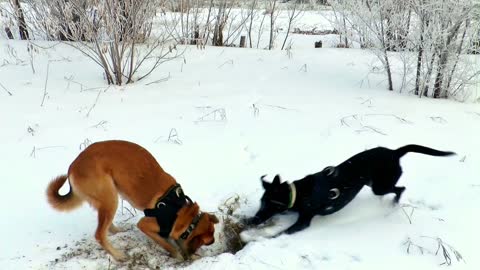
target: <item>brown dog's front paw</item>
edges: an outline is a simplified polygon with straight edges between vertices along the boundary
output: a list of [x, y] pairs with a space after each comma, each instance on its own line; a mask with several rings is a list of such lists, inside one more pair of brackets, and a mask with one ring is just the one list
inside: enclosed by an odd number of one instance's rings
[[119, 257], [118, 260], [120, 262], [126, 262], [128, 260], [128, 256], [124, 255], [123, 255]]
[[176, 253], [171, 253], [171, 257], [172, 257], [180, 261], [181, 262], [185, 261], [185, 259], [181, 253], [179, 252], [174, 252]]
[[201, 258], [201, 256], [196, 254], [194, 254], [190, 256], [190, 260], [195, 261], [193, 260], [197, 260]]
[[120, 233], [128, 231], [128, 228], [118, 227], [113, 224], [111, 224], [109, 228], [109, 232], [113, 235], [117, 233]]
[[124, 262], [128, 260], [128, 256], [124, 253], [120, 251], [118, 251], [113, 254], [112, 255], [116, 261], [120, 262]]

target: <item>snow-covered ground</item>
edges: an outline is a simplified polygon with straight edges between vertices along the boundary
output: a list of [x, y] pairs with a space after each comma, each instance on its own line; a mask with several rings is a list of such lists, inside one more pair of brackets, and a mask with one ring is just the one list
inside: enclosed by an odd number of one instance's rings
[[[442, 242], [451, 258], [451, 269], [480, 269], [478, 251], [480, 219], [477, 214], [480, 204], [480, 182], [478, 165], [480, 161], [480, 106], [476, 103], [426, 99], [387, 91], [383, 74], [369, 73], [375, 57], [360, 49], [313, 49], [312, 43], [318, 36], [295, 36], [296, 45], [289, 56], [285, 51], [208, 47], [204, 50], [186, 46], [184, 57], [163, 65], [144, 81], [121, 87], [106, 87], [99, 68], [72, 48], [62, 45], [40, 50], [34, 56], [35, 73], [33, 75], [26, 42], [0, 40], [0, 154], [2, 158], [0, 169], [0, 269], [141, 269], [145, 268], [238, 269], [439, 269], [446, 259], [441, 248], [437, 254], [438, 242]], [[357, 152], [380, 145], [392, 148], [414, 143], [457, 152], [457, 156], [445, 158], [409, 154], [402, 158], [403, 175], [399, 183], [407, 187], [399, 207], [391, 207], [391, 196], [378, 200], [367, 187], [342, 211], [327, 217], [316, 217], [309, 228], [296, 234], [269, 239], [258, 238], [236, 254], [223, 253], [225, 241], [220, 235], [215, 245], [202, 248], [203, 257], [191, 263], [177, 263], [134, 226], [143, 213], [134, 211], [126, 204], [117, 213], [116, 221], [132, 230], [109, 237], [115, 246], [125, 249], [132, 259], [123, 265], [112, 262], [95, 241], [93, 235], [97, 222], [96, 212], [87, 206], [69, 213], [59, 213], [50, 208], [45, 199], [45, 188], [52, 177], [66, 172], [70, 163], [88, 143], [107, 139], [125, 139], [141, 144], [155, 156], [163, 168], [174, 176], [191, 198], [199, 202], [202, 210], [216, 212], [225, 201], [235, 195], [241, 197], [236, 215], [254, 215], [262, 192], [259, 176], [279, 173], [283, 179], [291, 181], [341, 162]], [[276, 229], [288, 227], [296, 219], [294, 214], [275, 217]], [[456, 261], [455, 250], [461, 254], [464, 260]], [[49, 47], [55, 43], [38, 43]]]

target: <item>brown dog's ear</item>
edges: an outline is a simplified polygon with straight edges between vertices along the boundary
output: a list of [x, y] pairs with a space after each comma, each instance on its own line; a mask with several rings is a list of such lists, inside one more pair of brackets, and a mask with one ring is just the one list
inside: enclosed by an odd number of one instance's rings
[[219, 219], [214, 215], [213, 214], [209, 214], [207, 213], [209, 217], [209, 218], [214, 224], [218, 224], [219, 223]]

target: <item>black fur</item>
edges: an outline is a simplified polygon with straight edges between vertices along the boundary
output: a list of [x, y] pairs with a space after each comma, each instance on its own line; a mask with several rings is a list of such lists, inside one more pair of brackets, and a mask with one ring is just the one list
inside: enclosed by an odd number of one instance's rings
[[288, 208], [292, 191], [291, 185], [285, 182], [282, 183], [278, 174], [270, 184], [262, 179], [262, 184], [265, 190], [261, 200], [261, 205], [255, 216], [247, 220], [247, 224], [259, 225], [275, 215], [288, 210], [298, 212], [299, 216], [295, 224], [287, 229], [286, 233], [291, 234], [307, 228], [315, 215], [329, 215], [341, 209], [354, 199], [364, 185], [370, 186], [374, 194], [381, 196], [391, 193], [395, 194], [394, 202], [398, 203], [406, 187], [396, 185], [402, 173], [400, 158], [409, 152], [414, 152], [434, 156], [447, 156], [454, 155], [454, 152], [445, 152], [418, 145], [407, 145], [394, 150], [382, 147], [373, 148], [357, 154], [335, 167], [326, 167], [323, 171], [309, 175], [302, 179], [293, 182], [296, 192], [296, 201]]

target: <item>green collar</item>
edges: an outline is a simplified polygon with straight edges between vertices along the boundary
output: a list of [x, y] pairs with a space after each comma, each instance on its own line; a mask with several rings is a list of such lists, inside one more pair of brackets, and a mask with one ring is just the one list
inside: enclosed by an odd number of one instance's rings
[[292, 208], [296, 200], [296, 188], [294, 183], [290, 183], [292, 184], [289, 184], [290, 190], [289, 202], [288, 207], [289, 209]]

